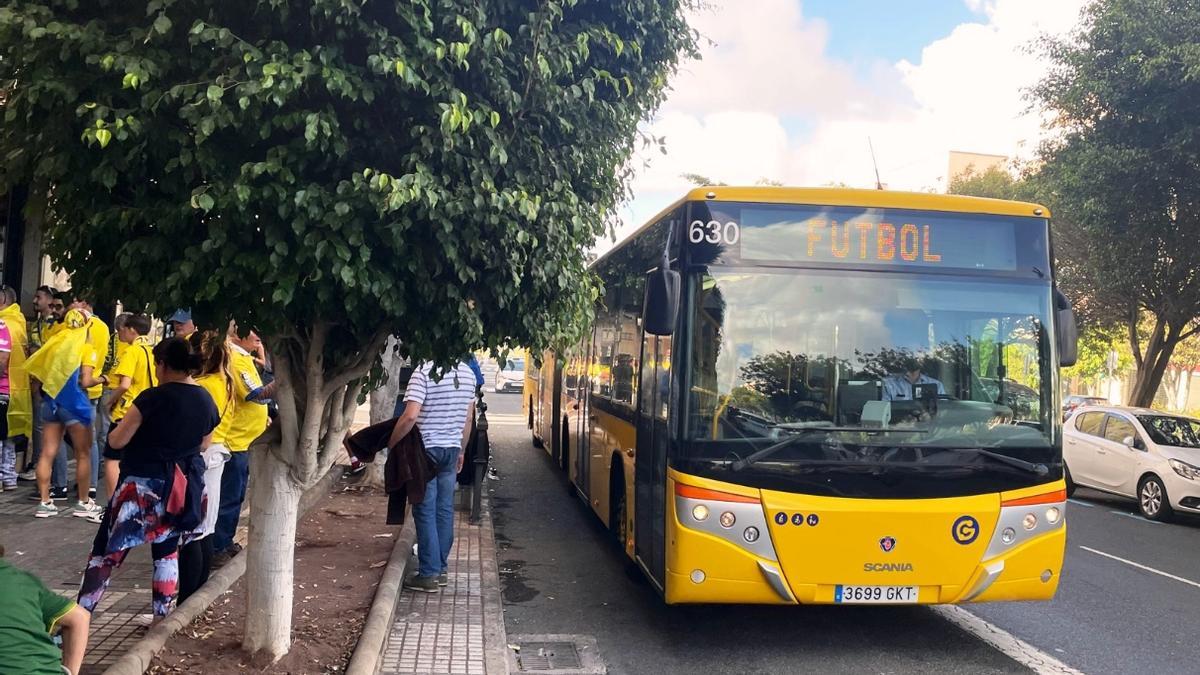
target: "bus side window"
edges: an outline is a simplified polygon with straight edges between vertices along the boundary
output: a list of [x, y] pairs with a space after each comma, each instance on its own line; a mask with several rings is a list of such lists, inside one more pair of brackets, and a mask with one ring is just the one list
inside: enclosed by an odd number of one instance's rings
[[639, 319], [644, 292], [644, 277], [638, 276], [626, 279], [621, 291], [621, 300], [615, 323], [616, 338], [615, 361], [612, 370], [612, 388], [614, 401], [633, 407], [637, 400], [640, 348], [641, 328]]

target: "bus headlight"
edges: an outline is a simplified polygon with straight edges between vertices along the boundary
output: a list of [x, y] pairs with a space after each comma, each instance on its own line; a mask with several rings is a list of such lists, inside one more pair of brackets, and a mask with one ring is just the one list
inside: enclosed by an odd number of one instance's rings
[[759, 530], [755, 527], [751, 526], [746, 528], [743, 534], [744, 537], [747, 542], [752, 543], [758, 540], [760, 535]]
[[703, 522], [709, 517], [709, 510], [707, 506], [703, 504], [698, 504], [693, 507], [692, 512], [693, 517], [696, 521]]
[[1051, 525], [1057, 524], [1061, 516], [1061, 510], [1057, 507], [1051, 507], [1046, 510], [1045, 515], [1046, 521]]
[[1168, 459], [1169, 464], [1174, 471], [1183, 478], [1191, 480], [1200, 480], [1200, 468], [1175, 459]]
[[736, 521], [736, 517], [732, 512], [726, 511], [721, 514], [720, 519], [720, 523], [723, 527], [728, 528], [732, 528]]
[[1022, 520], [1022, 524], [1025, 530], [1033, 530], [1037, 525], [1037, 520], [1036, 516], [1032, 513], [1028, 513], [1024, 515]]

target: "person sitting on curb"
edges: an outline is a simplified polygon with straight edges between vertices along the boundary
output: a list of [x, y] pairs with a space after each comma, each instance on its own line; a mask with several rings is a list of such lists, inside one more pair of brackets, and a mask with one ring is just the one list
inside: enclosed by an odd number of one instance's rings
[[[80, 672], [89, 636], [90, 614], [71, 600], [50, 591], [37, 577], [12, 565], [3, 559], [5, 549], [0, 544], [0, 587], [3, 591], [3, 600], [0, 604], [0, 663], [6, 672], [14, 672], [26, 675], [74, 675]], [[51, 637], [58, 630], [62, 630], [62, 648], [61, 653]]]

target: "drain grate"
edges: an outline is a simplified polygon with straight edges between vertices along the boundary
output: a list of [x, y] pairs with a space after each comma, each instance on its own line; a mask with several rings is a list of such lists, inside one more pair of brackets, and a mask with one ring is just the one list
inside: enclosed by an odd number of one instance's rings
[[531, 642], [523, 644], [517, 658], [521, 672], [537, 672], [559, 670], [572, 670], [579, 669], [582, 665], [578, 651], [575, 645], [569, 642]]
[[607, 671], [598, 656], [595, 639], [589, 636], [575, 635], [530, 635], [526, 636], [512, 636], [510, 656], [510, 668], [512, 672], [529, 673], [541, 673], [547, 675], [601, 675]]

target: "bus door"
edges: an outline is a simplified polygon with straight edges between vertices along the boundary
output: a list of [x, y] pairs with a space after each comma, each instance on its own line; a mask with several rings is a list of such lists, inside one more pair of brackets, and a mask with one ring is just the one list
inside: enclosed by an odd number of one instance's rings
[[644, 335], [639, 395], [635, 473], [635, 552], [647, 572], [661, 587], [665, 582], [665, 542], [667, 449], [669, 440], [667, 423], [670, 399], [672, 337]]
[[586, 344], [571, 358], [574, 374], [573, 385], [568, 392], [568, 408], [565, 413], [569, 426], [567, 454], [569, 481], [582, 492], [586, 489], [590, 424], [588, 420], [590, 413], [588, 402], [589, 374], [588, 369], [590, 344]]
[[547, 357], [547, 371], [543, 378], [542, 404], [538, 408], [544, 414], [549, 414], [550, 418], [542, 423], [542, 428], [547, 435], [547, 446], [554, 460], [564, 471], [568, 468], [563, 445], [562, 404], [564, 395], [563, 386], [563, 360], [555, 354]]

